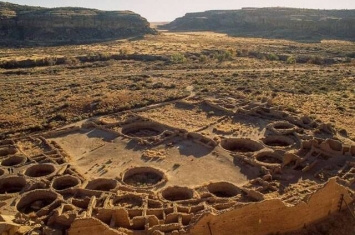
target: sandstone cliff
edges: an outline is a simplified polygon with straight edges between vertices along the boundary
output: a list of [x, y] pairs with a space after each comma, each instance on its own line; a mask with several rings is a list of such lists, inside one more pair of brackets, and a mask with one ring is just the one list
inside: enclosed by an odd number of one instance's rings
[[340, 39], [355, 40], [355, 10], [320, 10], [287, 8], [244, 8], [240, 10], [210, 11], [195, 13], [189, 13], [182, 17], [166, 25], [161, 26], [160, 28], [175, 31], [211, 31], [224, 32], [232, 35], [241, 36], [251, 36], [275, 38], [283, 38], [304, 40], [323, 39]]
[[154, 33], [154, 30], [150, 28], [147, 20], [132, 12], [128, 11], [102, 11], [93, 9], [77, 8], [47, 8], [23, 6], [4, 2], [0, 2], [0, 40], [2, 44], [7, 44], [15, 41], [15, 43], [24, 42], [43, 42], [52, 44], [57, 43], [77, 42], [99, 40], [104, 40], [144, 35], [145, 34]]

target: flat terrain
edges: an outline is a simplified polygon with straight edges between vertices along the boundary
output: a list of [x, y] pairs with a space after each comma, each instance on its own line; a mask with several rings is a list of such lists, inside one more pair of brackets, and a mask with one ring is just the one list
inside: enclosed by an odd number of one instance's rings
[[[192, 85], [195, 92], [203, 94], [232, 93], [236, 96], [249, 97], [255, 99], [268, 99], [275, 104], [295, 112], [300, 112], [331, 123], [339, 128], [346, 128], [354, 125], [354, 61], [347, 56], [355, 47], [354, 43], [342, 41], [324, 41], [320, 43], [308, 44], [282, 40], [234, 38], [222, 34], [206, 33], [163, 33], [159, 35], [147, 36], [141, 40], [124, 40], [99, 44], [40, 48], [2, 49], [0, 55], [0, 65], [11, 62], [15, 69], [0, 69], [1, 78], [0, 83], [3, 88], [0, 94], [1, 106], [0, 129], [3, 134], [46, 129], [92, 116], [176, 99], [189, 95], [185, 88]], [[65, 64], [59, 65], [37, 67], [36, 62], [47, 59], [53, 64], [61, 58], [65, 58]], [[76, 57], [90, 58], [92, 62], [81, 62]], [[33, 62], [27, 69], [20, 62], [27, 61]], [[350, 137], [355, 138], [354, 130], [348, 128]], [[147, 55], [164, 57], [147, 60]], [[116, 60], [114, 55], [124, 55]], [[294, 64], [293, 57], [300, 61]]]
[[[124, 172], [127, 168], [140, 166], [151, 167], [162, 169], [168, 169], [167, 173], [168, 181], [167, 186], [173, 186], [177, 185], [187, 187], [195, 187], [211, 181], [228, 181], [238, 185], [242, 185], [247, 183], [247, 174], [241, 172], [240, 167], [233, 166], [233, 158], [225, 154], [220, 154], [216, 152], [212, 153], [211, 149], [192, 143], [181, 138], [176, 138], [171, 140], [176, 146], [167, 149], [160, 147], [149, 149], [153, 154], [161, 153], [165, 161], [150, 161], [142, 156], [143, 147], [135, 147], [135, 144], [129, 139], [116, 138], [110, 143], [106, 142], [99, 137], [107, 135], [103, 132], [92, 130], [87, 133], [79, 133], [70, 135], [63, 138], [56, 138], [52, 139], [62, 146], [65, 151], [71, 156], [74, 156], [73, 162], [75, 167], [89, 179], [93, 179], [102, 177], [113, 178], [119, 177], [121, 172]], [[250, 170], [248, 177], [257, 175]], [[102, 167], [108, 162], [110, 162], [103, 171]], [[179, 165], [178, 169], [174, 169], [174, 165]]]

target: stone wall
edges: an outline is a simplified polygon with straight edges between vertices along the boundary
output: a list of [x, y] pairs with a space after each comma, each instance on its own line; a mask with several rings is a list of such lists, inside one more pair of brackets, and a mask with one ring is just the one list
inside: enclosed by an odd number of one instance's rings
[[209, 234], [211, 228], [212, 234], [229, 235], [241, 235], [245, 234], [252, 235], [262, 235], [272, 233], [281, 233], [296, 230], [325, 218], [329, 215], [338, 211], [338, 205], [341, 195], [344, 194], [347, 202], [352, 201], [347, 189], [337, 183], [335, 179], [331, 179], [324, 187], [312, 195], [309, 196], [308, 200], [303, 201], [295, 206], [289, 206], [284, 204], [281, 200], [277, 199], [268, 200], [257, 203], [249, 204], [243, 207], [234, 209], [218, 215], [209, 214], [203, 215], [201, 219], [190, 229], [190, 234]]

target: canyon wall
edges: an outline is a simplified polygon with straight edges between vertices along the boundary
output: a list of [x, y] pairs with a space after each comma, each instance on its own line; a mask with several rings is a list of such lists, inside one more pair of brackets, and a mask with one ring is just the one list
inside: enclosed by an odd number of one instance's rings
[[355, 10], [320, 10], [287, 8], [244, 8], [240, 10], [210, 11], [195, 13], [189, 13], [182, 17], [166, 25], [160, 26], [161, 29], [165, 29], [173, 31], [211, 31], [222, 32], [238, 36], [251, 36], [273, 38], [281, 38], [306, 40], [319, 39], [338, 39], [355, 40]]
[[147, 20], [143, 18], [139, 15], [129, 11], [102, 11], [93, 9], [77, 8], [47, 8], [23, 6], [8, 3], [0, 2], [0, 39], [2, 43], [10, 43], [14, 41], [18, 42], [33, 42], [58, 43], [88, 41], [103, 40], [132, 37], [155, 33], [154, 29], [151, 29]]

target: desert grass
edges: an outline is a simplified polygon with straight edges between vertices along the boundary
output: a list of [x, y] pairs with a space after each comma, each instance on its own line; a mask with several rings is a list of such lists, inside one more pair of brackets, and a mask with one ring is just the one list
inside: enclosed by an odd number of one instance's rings
[[[162, 102], [180, 99], [189, 95], [185, 87], [192, 86], [197, 94], [205, 96], [224, 93], [256, 100], [268, 99], [282, 109], [310, 116], [332, 124], [341, 129], [346, 129], [350, 137], [355, 138], [354, 119], [355, 84], [354, 75], [355, 63], [354, 59], [355, 43], [343, 41], [323, 41], [319, 43], [300, 43], [291, 41], [254, 38], [234, 38], [221, 34], [205, 32], [187, 33], [177, 33], [163, 32], [158, 35], [149, 35], [140, 40], [123, 40], [85, 45], [27, 48], [16, 49], [2, 48], [0, 52], [0, 64], [12, 62], [20, 64], [27, 61], [32, 66], [9, 69], [0, 68], [0, 83], [2, 88], [0, 92], [0, 131], [3, 137], [22, 133], [50, 129], [96, 115], [106, 114]], [[144, 56], [162, 56], [152, 60], [146, 60]], [[95, 58], [84, 63], [80, 58]], [[287, 61], [290, 57], [298, 58], [293, 62]], [[60, 65], [56, 61], [64, 61]]]

